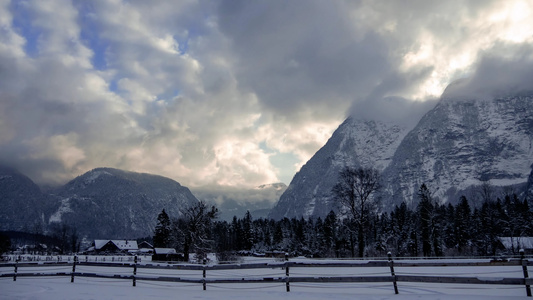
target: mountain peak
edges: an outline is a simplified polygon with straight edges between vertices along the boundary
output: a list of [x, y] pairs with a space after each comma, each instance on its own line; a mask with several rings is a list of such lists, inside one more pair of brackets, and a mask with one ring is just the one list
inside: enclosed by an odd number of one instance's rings
[[359, 167], [372, 167], [381, 171], [389, 164], [396, 148], [407, 132], [407, 127], [393, 123], [375, 120], [367, 120], [353, 117], [349, 117], [341, 124], [328, 141], [300, 170], [294, 177], [289, 186], [269, 215], [270, 218], [279, 219], [286, 217], [297, 217], [326, 216], [329, 211], [337, 209], [336, 204], [333, 200], [332, 189], [336, 183], [339, 172], [346, 166]]
[[[182, 186], [177, 182], [171, 179], [156, 175], [126, 171], [110, 168], [97, 168], [75, 178], [62, 187], [55, 189], [52, 195], [41, 193], [32, 181], [27, 178], [27, 183], [22, 176], [10, 176], [9, 180], [2, 180], [2, 170], [0, 170], [0, 191], [4, 197], [0, 197], [0, 205], [5, 208], [1, 217], [3, 230], [19, 230], [39, 225], [43, 228], [59, 223], [74, 227], [80, 235], [95, 238], [135, 238], [151, 235], [156, 224], [157, 215], [164, 209], [172, 217], [179, 217], [183, 208], [198, 202], [188, 188]], [[30, 193], [32, 184], [37, 189], [35, 193]], [[28, 214], [19, 214], [23, 210]]]
[[424, 182], [441, 202], [456, 201], [461, 193], [488, 180], [494, 185], [519, 187], [526, 184], [531, 172], [530, 166], [533, 162], [533, 94], [519, 92], [504, 97], [488, 98], [460, 98], [456, 101], [449, 97], [454, 89], [466, 83], [459, 81], [450, 87], [434, 108], [427, 112], [411, 130], [394, 123], [350, 117], [341, 124], [328, 141], [296, 174], [285, 192], [270, 213], [271, 218], [324, 216], [332, 209], [337, 209], [332, 193], [332, 187], [336, 184], [339, 171], [346, 166], [355, 167], [372, 167], [382, 172], [383, 186], [380, 197], [385, 208], [405, 201], [409, 203], [415, 201], [418, 189]]
[[418, 124], [404, 139], [394, 154], [393, 161], [384, 172], [388, 202], [394, 202], [402, 199], [409, 202], [414, 200], [418, 188], [423, 182], [435, 191], [435, 195], [441, 202], [454, 201], [457, 193], [471, 186], [479, 184], [483, 181], [490, 180], [491, 184], [498, 186], [522, 184], [526, 181], [530, 170], [528, 166], [533, 162], [533, 97], [516, 96], [513, 97], [496, 98], [492, 100], [474, 99], [459, 101], [442, 101], [422, 118]]

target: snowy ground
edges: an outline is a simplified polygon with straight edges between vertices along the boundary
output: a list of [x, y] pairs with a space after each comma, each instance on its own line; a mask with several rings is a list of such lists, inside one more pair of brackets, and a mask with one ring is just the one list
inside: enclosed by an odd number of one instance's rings
[[[391, 283], [290, 283], [291, 292], [285, 292], [285, 283], [233, 284], [207, 284], [207, 290], [203, 292], [201, 284], [193, 284], [147, 281], [137, 281], [137, 286], [133, 288], [131, 280], [76, 277], [74, 283], [70, 283], [70, 277], [18, 277], [16, 282], [11, 278], [0, 278], [0, 299], [128, 299], [218, 299], [275, 299], [308, 300], [332, 298], [357, 300], [366, 299], [378, 300], [435, 299], [445, 300], [482, 299], [486, 300], [503, 299], [533, 299], [526, 297], [525, 286], [470, 285], [456, 284], [398, 283], [399, 295], [395, 295]], [[520, 267], [434, 267], [396, 268], [397, 274], [414, 275], [425, 274], [455, 276], [476, 276], [486, 278], [517, 277], [522, 279], [522, 271]], [[388, 268], [290, 268], [290, 276], [309, 276], [390, 275]], [[208, 271], [207, 278], [226, 278], [276, 276], [284, 276], [285, 271], [280, 268], [270, 269], [226, 270]], [[173, 276], [192, 278], [201, 278], [201, 271], [179, 270], [154, 270], [138, 268], [138, 275]], [[85, 266], [78, 266], [76, 272], [93, 272], [131, 275], [131, 268], [109, 268]], [[21, 268], [19, 272], [70, 272], [71, 266], [52, 266], [36, 268]], [[13, 272], [0, 267], [0, 273]]]

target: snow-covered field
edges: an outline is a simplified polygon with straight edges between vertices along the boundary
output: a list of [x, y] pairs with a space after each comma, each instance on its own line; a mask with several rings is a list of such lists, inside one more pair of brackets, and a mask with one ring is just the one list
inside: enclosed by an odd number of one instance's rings
[[[70, 277], [19, 277], [16, 282], [10, 277], [0, 279], [0, 299], [150, 299], [274, 299], [309, 300], [330, 298], [335, 299], [378, 299], [382, 300], [427, 299], [455, 300], [472, 299], [529, 299], [523, 286], [446, 284], [398, 282], [399, 295], [394, 294], [392, 283], [290, 283], [290, 292], [285, 292], [285, 283], [211, 284], [207, 284], [207, 291], [202, 290], [202, 284], [194, 284], [138, 280], [133, 288], [131, 280], [76, 277], [74, 283], [70, 283]], [[522, 278], [522, 269], [518, 266], [492, 266], [488, 267], [410, 267], [396, 268], [396, 274], [401, 275], [475, 276], [482, 278]], [[372, 276], [391, 275], [388, 267], [372, 267], [298, 268], [292, 267], [289, 272], [291, 276], [356, 276], [367, 275]], [[218, 278], [281, 277], [285, 275], [285, 270], [278, 268], [267, 269], [211, 270], [207, 271], [207, 278]], [[184, 278], [202, 278], [202, 271], [148, 269], [138, 268], [137, 274], [143, 276], [174, 276]], [[77, 265], [76, 272], [132, 275], [132, 268], [111, 268]], [[51, 267], [20, 268], [18, 273], [29, 272], [71, 272], [72, 266], [49, 266]], [[0, 268], [0, 273], [13, 273], [12, 268]]]

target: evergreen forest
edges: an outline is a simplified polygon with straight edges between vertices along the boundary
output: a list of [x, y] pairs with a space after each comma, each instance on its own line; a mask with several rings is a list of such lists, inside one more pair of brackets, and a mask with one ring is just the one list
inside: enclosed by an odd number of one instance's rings
[[[234, 217], [231, 222], [216, 220], [216, 208], [202, 204], [206, 217], [199, 221], [184, 217], [172, 220], [163, 211], [158, 218], [158, 222], [153, 239], [155, 247], [171, 247], [183, 253], [195, 252], [200, 255], [215, 251], [221, 258], [230, 258], [236, 254], [247, 255], [279, 251], [288, 253], [292, 256], [302, 256], [318, 258], [381, 257], [386, 256], [389, 251], [396, 257], [486, 256], [494, 256], [504, 254], [517, 254], [519, 249], [505, 248], [499, 237], [511, 237], [520, 248], [520, 238], [533, 235], [533, 214], [527, 200], [520, 200], [516, 194], [510, 194], [500, 198], [493, 199], [486, 197], [481, 204], [473, 206], [465, 196], [460, 197], [457, 204], [439, 204], [431, 198], [428, 188], [423, 184], [418, 191], [419, 202], [411, 208], [405, 202], [386, 213], [375, 210], [367, 210], [362, 233], [358, 230], [361, 223], [348, 213], [336, 213], [332, 210], [325, 218], [297, 219], [254, 219], [249, 211], [242, 218]], [[362, 255], [359, 248], [363, 244]]]

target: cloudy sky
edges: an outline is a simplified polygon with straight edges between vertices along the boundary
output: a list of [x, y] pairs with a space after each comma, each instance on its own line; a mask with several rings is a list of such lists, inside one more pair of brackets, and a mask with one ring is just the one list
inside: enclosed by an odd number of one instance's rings
[[510, 75], [518, 68], [522, 75], [532, 74], [533, 4], [531, 0], [382, 1], [376, 0], [342, 1], [303, 0], [299, 1], [214, 1], [190, 0], [168, 1], [120, 0], [99, 1], [39, 0], [0, 0], [0, 163], [15, 167], [42, 185], [62, 183], [95, 167], [107, 166], [168, 176], [189, 187], [221, 186], [246, 187], [281, 181], [288, 184], [296, 171], [320, 148], [349, 113], [375, 118], [414, 119], [409, 113], [427, 110], [451, 81], [478, 73], [476, 84], [499, 81], [498, 71], [507, 66]]

